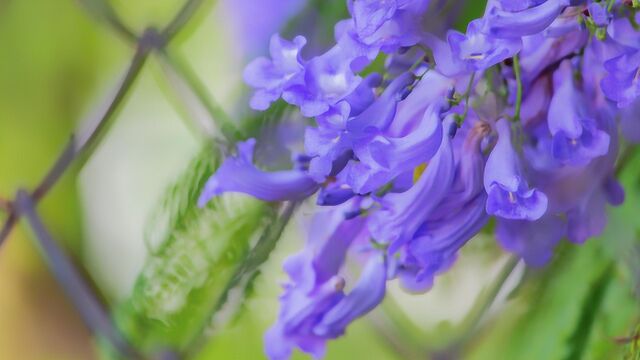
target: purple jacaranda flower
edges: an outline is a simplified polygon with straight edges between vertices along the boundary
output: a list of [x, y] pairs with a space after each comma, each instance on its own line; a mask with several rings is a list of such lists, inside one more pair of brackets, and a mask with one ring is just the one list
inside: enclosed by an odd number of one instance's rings
[[286, 89], [294, 85], [303, 84], [304, 65], [300, 52], [306, 43], [306, 39], [301, 36], [296, 37], [292, 42], [282, 39], [278, 34], [272, 36], [270, 46], [271, 59], [261, 57], [256, 59], [247, 66], [244, 73], [245, 82], [256, 89], [251, 101], [251, 107], [256, 110], [266, 110], [272, 102], [278, 99]]
[[352, 71], [349, 56], [344, 53], [338, 44], [322, 55], [313, 58], [305, 65], [304, 83], [291, 86], [284, 91], [282, 96], [284, 100], [291, 104], [299, 106], [302, 114], [307, 117], [313, 117], [324, 114], [350, 94], [357, 88], [362, 79]]
[[536, 220], [543, 216], [547, 209], [548, 200], [546, 195], [538, 189], [530, 188], [525, 177], [520, 160], [512, 144], [510, 123], [505, 119], [499, 119], [496, 124], [496, 128], [498, 135], [498, 140], [487, 161], [484, 179], [484, 185], [488, 195], [486, 208], [488, 213], [502, 218], [514, 220]]
[[345, 102], [348, 103], [350, 109], [349, 116], [354, 117], [359, 115], [371, 105], [376, 99], [375, 93], [373, 90], [382, 84], [382, 76], [376, 73], [372, 73], [365, 77], [359, 86], [349, 95], [345, 98]]
[[542, 77], [537, 79], [534, 83], [529, 86], [526, 96], [523, 100], [522, 103], [520, 116], [523, 128], [528, 130], [529, 128], [539, 126], [541, 122], [546, 124], [548, 115], [548, 110], [552, 95], [552, 87], [550, 77]]
[[[616, 17], [611, 22], [607, 28], [607, 33], [609, 37], [609, 42], [613, 42], [623, 47], [627, 50], [640, 49], [640, 37], [638, 37], [636, 29], [635, 29], [632, 21], [626, 17]], [[634, 21], [636, 22], [640, 21], [640, 13], [636, 12]]]
[[[415, 238], [407, 244], [408, 249], [401, 256], [402, 271], [399, 271], [399, 277], [404, 288], [412, 292], [425, 292], [433, 286], [435, 276], [448, 270], [454, 263], [457, 258], [458, 252], [471, 238], [479, 232], [489, 219], [485, 210], [486, 194], [480, 194], [464, 205], [448, 218], [437, 221], [428, 221], [418, 231]], [[408, 263], [406, 259], [413, 259]]]
[[343, 167], [350, 156], [347, 153], [351, 151], [351, 140], [343, 129], [333, 129], [326, 127], [308, 127], [305, 133], [305, 148], [306, 152], [311, 158], [309, 173], [318, 183], [324, 181], [326, 177], [340, 170], [340, 164], [335, 164], [341, 157], [345, 157]]
[[564, 164], [576, 166], [587, 165], [593, 158], [605, 155], [608, 151], [610, 138], [606, 132], [598, 129], [597, 121], [590, 112], [586, 97], [575, 87], [573, 69], [569, 61], [564, 61], [554, 75], [556, 89], [549, 108], [548, 125], [553, 138], [553, 156]]
[[634, 144], [640, 143], [640, 119], [637, 117], [640, 112], [640, 98], [628, 106], [620, 110], [620, 128], [622, 136], [628, 141]]
[[421, 20], [430, 0], [349, 0], [348, 5], [353, 21], [353, 29], [359, 41], [369, 46], [391, 53], [401, 47], [413, 46], [421, 40]]
[[606, 27], [612, 19], [612, 16], [607, 9], [607, 3], [601, 2], [591, 2], [587, 7], [590, 17], [595, 25], [599, 27]]
[[443, 100], [439, 103], [432, 104], [425, 112], [422, 120], [414, 130], [402, 137], [390, 137], [381, 132], [374, 134], [370, 137], [361, 139], [354, 144], [354, 152], [359, 162], [351, 164], [349, 168], [349, 182], [355, 191], [361, 194], [366, 194], [387, 183], [406, 172], [411, 171], [416, 167], [432, 158], [440, 146], [442, 137], [441, 122], [441, 113], [443, 106]]
[[[365, 110], [360, 110], [355, 117], [348, 120], [352, 108], [348, 101], [352, 101], [361, 106], [369, 101], [369, 94], [360, 86], [344, 101], [336, 105], [328, 112], [317, 118], [318, 127], [308, 127], [305, 136], [305, 148], [308, 155], [312, 156], [309, 173], [317, 182], [322, 182], [326, 176], [341, 170], [340, 165], [346, 165], [346, 162], [336, 164], [336, 160], [347, 160], [355, 140], [369, 137], [370, 132], [386, 128], [394, 117], [398, 102], [403, 98], [406, 89], [414, 80], [412, 74], [404, 74], [391, 82], [380, 97], [371, 101]], [[372, 78], [367, 78], [369, 82]]]
[[413, 74], [409, 73], [405, 73], [392, 81], [387, 87], [381, 96], [365, 110], [357, 116], [347, 122], [346, 127], [352, 138], [356, 138], [365, 137], [372, 133], [386, 130], [392, 121], [396, 113], [398, 103], [405, 98], [408, 93], [406, 88], [414, 82], [415, 78]]
[[611, 100], [617, 103], [618, 107], [625, 107], [631, 104], [640, 94], [640, 50], [623, 54], [604, 63], [604, 65], [609, 74], [601, 82], [603, 93]]
[[[430, 70], [422, 76], [421, 80], [414, 84], [413, 89], [407, 97], [398, 104], [396, 115], [391, 123], [385, 132], [386, 135], [394, 137], [402, 137], [410, 134], [423, 121], [425, 112], [432, 104], [450, 99], [453, 91], [456, 85], [456, 79], [452, 79], [445, 76], [438, 71]], [[469, 80], [463, 79], [464, 86], [467, 86]]]
[[516, 12], [528, 9], [539, 5], [545, 2], [547, 0], [498, 0], [498, 4], [502, 10]]
[[[338, 134], [333, 137], [331, 132], [324, 135], [319, 135], [319, 139], [313, 140], [312, 138], [316, 132], [314, 128], [310, 128], [306, 135], [306, 145], [308, 149], [314, 146], [324, 146], [327, 152], [317, 153], [311, 158], [308, 172], [311, 177], [318, 182], [324, 182], [329, 177], [334, 177], [343, 171], [353, 157], [353, 153], [350, 147], [349, 139], [344, 136], [343, 133]], [[314, 141], [320, 141], [325, 142], [322, 144], [317, 143], [313, 144]]]
[[244, 193], [265, 201], [280, 201], [306, 198], [314, 193], [318, 188], [318, 184], [303, 171], [295, 170], [268, 172], [258, 169], [253, 163], [253, 156], [256, 139], [251, 139], [244, 142], [239, 143], [237, 147], [238, 154], [234, 157], [227, 158], [212, 177], [208, 180], [198, 200], [199, 206], [203, 206], [214, 197], [229, 192]]
[[355, 71], [361, 71], [375, 59], [380, 52], [380, 47], [368, 45], [362, 42], [355, 30], [353, 19], [345, 19], [337, 23], [334, 31], [337, 44], [349, 58], [351, 68]]
[[[271, 359], [288, 358], [293, 348], [321, 357], [327, 340], [343, 335], [348, 325], [383, 301], [387, 281], [396, 278], [410, 291], [424, 292], [433, 285], [435, 277], [453, 265], [461, 248], [495, 216], [495, 234], [500, 245], [532, 266], [542, 266], [552, 258], [554, 248], [563, 237], [578, 244], [604, 231], [607, 206], [621, 203], [625, 194], [615, 179], [620, 129], [631, 134], [637, 120], [631, 107], [624, 112], [613, 107], [640, 104], [640, 39], [632, 21], [640, 18], [628, 3], [590, 0], [489, 0], [484, 17], [469, 22], [466, 33], [449, 31], [444, 41], [424, 29], [436, 27], [424, 18], [428, 0], [346, 0], [351, 18], [335, 24], [335, 44], [325, 53], [305, 61], [299, 55], [305, 41], [274, 38], [271, 60], [262, 59], [247, 70], [249, 83], [257, 89], [253, 104], [264, 109], [279, 97], [300, 108], [305, 128], [304, 151], [294, 162], [294, 170], [266, 173], [255, 166], [242, 148], [239, 156], [226, 160], [203, 194], [204, 199], [226, 191], [240, 191], [265, 199], [301, 199], [318, 192], [317, 203], [323, 211], [310, 228], [310, 237], [304, 249], [284, 264], [290, 279], [285, 286], [278, 320], [266, 336], [267, 352]], [[348, 257], [350, 265], [364, 265], [358, 281], [346, 288], [348, 273], [344, 267]], [[517, 55], [520, 63], [507, 61]], [[386, 59], [384, 70], [378, 66]]]
[[390, 193], [381, 199], [382, 209], [372, 214], [369, 226], [371, 232], [375, 240], [382, 243], [389, 244], [389, 252], [394, 253], [408, 241], [412, 239], [420, 226], [437, 207], [440, 202], [448, 193], [451, 187], [455, 171], [455, 166], [451, 141], [451, 134], [455, 126], [452, 118], [447, 118], [442, 127], [442, 141], [436, 155], [429, 161], [425, 171], [410, 189], [402, 193]]
[[364, 218], [358, 217], [345, 221], [345, 212], [354, 205], [346, 203], [343, 207], [316, 215], [311, 225], [309, 240], [302, 251], [286, 260], [284, 268], [291, 280], [284, 287], [284, 293], [281, 298], [281, 309], [277, 322], [265, 335], [266, 352], [270, 359], [287, 359], [295, 346], [317, 358], [323, 357], [326, 340], [335, 338], [343, 334], [345, 329], [352, 321], [368, 312], [380, 302], [384, 296], [387, 271], [385, 257], [378, 250], [371, 250], [366, 264], [357, 282], [349, 293], [345, 294], [345, 279], [340, 273], [350, 247], [363, 230]]
[[556, 37], [549, 37], [539, 34], [528, 36], [523, 38], [523, 49], [520, 54], [523, 83], [524, 87], [528, 88], [532, 82], [540, 78], [541, 74], [560, 61], [577, 52], [587, 43], [589, 32], [580, 30], [570, 32], [564, 36]]
[[[447, 35], [447, 40], [451, 48], [451, 55], [455, 62], [459, 62], [467, 72], [484, 70], [506, 59], [514, 56], [520, 49], [522, 44], [520, 39], [516, 38], [503, 39], [488, 35], [482, 32], [485, 20], [479, 19], [470, 22], [465, 35], [456, 31], [450, 31]], [[434, 51], [434, 55], [437, 63], [441, 63], [444, 55]]]
[[351, 291], [323, 316], [321, 322], [316, 326], [314, 330], [316, 334], [333, 338], [343, 335], [345, 330], [346, 326], [359, 317], [369, 312], [382, 302], [386, 291], [387, 271], [386, 257], [382, 253], [375, 251], [364, 267], [360, 278]]
[[546, 215], [536, 221], [500, 219], [497, 224], [496, 233], [496, 237], [501, 246], [506, 250], [515, 254], [523, 259], [527, 265], [535, 267], [545, 265], [551, 258], [553, 254], [553, 249], [566, 233], [567, 225], [560, 217], [553, 215]]
[[[404, 286], [410, 290], [416, 292], [426, 291], [430, 288], [436, 275], [444, 271], [454, 263], [459, 249], [465, 244], [485, 225], [489, 218], [485, 210], [487, 196], [483, 187], [483, 176], [485, 160], [481, 147], [482, 140], [490, 133], [490, 125], [478, 121], [468, 129], [464, 142], [456, 150], [457, 164], [455, 176], [451, 190], [429, 217], [420, 227], [413, 238], [407, 244], [404, 256], [405, 261], [401, 261], [402, 269], [399, 275]], [[412, 260], [407, 264], [406, 259]]]
[[327, 179], [321, 188], [318, 194], [316, 204], [320, 206], [336, 206], [344, 203], [352, 198], [356, 195], [351, 187], [346, 180], [347, 176], [347, 172], [342, 171], [334, 176]]
[[576, 33], [580, 33], [585, 32], [584, 20], [580, 17], [581, 9], [579, 6], [565, 11], [540, 34], [547, 38], [562, 37]]
[[570, 241], [580, 244], [595, 236], [601, 235], [605, 228], [607, 221], [606, 208], [607, 204], [615, 206], [621, 204], [624, 199], [624, 191], [617, 181], [611, 176], [606, 176], [591, 193], [584, 194], [576, 206], [569, 210], [566, 214], [568, 225], [567, 236]]
[[[532, 7], [517, 11], [512, 11], [501, 9], [498, 7], [491, 7], [485, 15], [485, 32], [491, 35], [502, 38], [517, 38], [529, 35], [540, 33], [552, 24], [565, 8], [571, 4], [571, 0], [546, 0]], [[523, 1], [518, 1], [519, 8]], [[505, 1], [501, 4], [509, 3]]]
[[581, 200], [578, 206], [567, 212], [567, 218], [569, 226], [568, 238], [574, 242], [579, 243], [585, 242], [588, 238], [601, 234], [606, 224], [606, 201], [605, 194], [601, 191], [595, 191], [591, 194], [585, 195]]
[[537, 186], [549, 197], [548, 214], [563, 214], [567, 220], [567, 236], [570, 241], [577, 243], [582, 243], [588, 238], [599, 235], [602, 231], [606, 222], [605, 207], [607, 203], [614, 205], [618, 204], [623, 197], [623, 193], [611, 175], [614, 171], [614, 165], [618, 151], [617, 129], [614, 122], [613, 116], [606, 107], [602, 109], [590, 107], [592, 113], [602, 131], [609, 135], [610, 141], [608, 152], [604, 155], [593, 159], [585, 166], [565, 166], [552, 156], [553, 142], [548, 130], [544, 131], [529, 132], [536, 147], [535, 151], [525, 148], [526, 159], [532, 164], [531, 178], [535, 179]]
[[354, 70], [361, 70], [374, 60], [381, 50], [389, 54], [403, 48], [410, 47], [420, 42], [422, 35], [422, 17], [430, 0], [386, 0], [382, 1], [376, 0], [349, 0], [347, 4], [352, 18], [338, 22], [335, 28], [336, 42], [343, 52], [349, 56], [351, 60], [350, 64]]

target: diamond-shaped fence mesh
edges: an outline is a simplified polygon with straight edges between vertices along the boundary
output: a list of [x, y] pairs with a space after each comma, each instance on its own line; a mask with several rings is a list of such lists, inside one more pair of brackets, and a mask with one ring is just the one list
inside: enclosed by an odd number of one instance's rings
[[[89, 281], [54, 239], [37, 212], [37, 206], [49, 193], [75, 161], [89, 158], [106, 131], [108, 123], [113, 120], [117, 111], [129, 93], [150, 56], [159, 57], [168, 78], [175, 86], [186, 106], [196, 106], [205, 110], [204, 120], [201, 115], [192, 117], [195, 124], [206, 136], [215, 137], [217, 132], [212, 124], [217, 124], [219, 132], [227, 139], [233, 139], [236, 135], [234, 128], [223, 112], [210, 100], [198, 78], [174, 58], [168, 48], [169, 43], [184, 27], [203, 4], [204, 0], [187, 0], [167, 25], [161, 29], [150, 27], [137, 34], [125, 25], [105, 0], [82, 0], [81, 4], [96, 18], [107, 25], [122, 38], [135, 45], [135, 51], [125, 72], [117, 87], [104, 101], [104, 105], [95, 113], [82, 121], [52, 166], [34, 189], [19, 189], [13, 199], [0, 198], [0, 211], [6, 212], [6, 219], [0, 231], [0, 247], [5, 241], [21, 218], [25, 220], [50, 271], [61, 286], [88, 327], [98, 338], [103, 339], [124, 358], [140, 358], [144, 357], [122, 335], [112, 321], [112, 317]], [[177, 357], [175, 353], [169, 351], [157, 354], [156, 358], [168, 359]]]

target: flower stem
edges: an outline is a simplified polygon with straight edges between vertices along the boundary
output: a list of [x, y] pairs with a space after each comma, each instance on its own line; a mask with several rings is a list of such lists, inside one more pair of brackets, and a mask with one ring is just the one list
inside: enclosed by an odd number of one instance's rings
[[487, 313], [504, 287], [507, 280], [513, 272], [520, 260], [519, 258], [512, 256], [506, 263], [493, 284], [482, 293], [468, 314], [462, 322], [460, 326], [460, 333], [443, 351], [439, 351], [435, 354], [440, 358], [446, 358], [446, 354], [454, 355], [459, 353], [477, 332], [480, 323]]
[[456, 116], [456, 122], [458, 127], [462, 126], [462, 125], [466, 119], [469, 109], [469, 104], [471, 93], [475, 79], [476, 74], [474, 71], [470, 76], [468, 85], [466, 90], [463, 96], [465, 102], [463, 114], [458, 116]]
[[513, 58], [513, 67], [515, 75], [517, 85], [516, 100], [513, 121], [517, 123], [520, 119], [522, 101], [523, 91], [522, 79], [521, 74], [521, 70], [519, 56], [516, 54]]

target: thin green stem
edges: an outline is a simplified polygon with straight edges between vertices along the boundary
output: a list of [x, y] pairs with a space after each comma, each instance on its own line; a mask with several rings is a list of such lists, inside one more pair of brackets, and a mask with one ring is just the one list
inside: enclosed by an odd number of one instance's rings
[[514, 112], [513, 121], [517, 123], [520, 119], [521, 110], [523, 93], [523, 87], [522, 80], [520, 63], [519, 56], [516, 54], [513, 58], [513, 67], [516, 80], [517, 87], [515, 108]]
[[474, 71], [470, 77], [466, 90], [462, 97], [464, 100], [464, 109], [463, 114], [456, 117], [456, 122], [459, 128], [463, 124], [466, 119], [467, 118], [470, 106], [470, 98], [473, 87], [475, 80], [476, 73]]
[[520, 259], [516, 257], [511, 257], [504, 266], [493, 284], [480, 295], [470, 311], [460, 325], [460, 334], [451, 341], [449, 346], [443, 351], [437, 353], [441, 355], [448, 354], [456, 354], [465, 347], [465, 346], [473, 337], [477, 331], [481, 321], [486, 315], [488, 311], [495, 302], [496, 298], [503, 288], [507, 280], [513, 272]]
[[494, 304], [497, 296], [503, 288], [506, 281], [513, 272], [520, 260], [519, 258], [511, 256], [502, 269], [496, 280], [474, 306], [471, 312], [467, 317], [464, 322], [467, 328], [471, 331], [475, 330], [475, 329], [491, 306]]

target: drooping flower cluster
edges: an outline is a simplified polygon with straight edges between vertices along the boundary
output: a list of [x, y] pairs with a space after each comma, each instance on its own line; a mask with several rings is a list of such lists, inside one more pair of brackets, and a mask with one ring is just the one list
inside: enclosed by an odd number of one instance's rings
[[[307, 39], [299, 36], [290, 41], [275, 35], [271, 38], [270, 58], [258, 58], [247, 67], [244, 80], [256, 90], [250, 103], [255, 110], [265, 110], [278, 98], [298, 108], [302, 116], [315, 120], [304, 135], [305, 156], [298, 156], [292, 170], [265, 172], [253, 164], [254, 139], [238, 145], [238, 154], [225, 161], [203, 190], [201, 204], [224, 192], [242, 192], [266, 201], [302, 200], [313, 195], [319, 208], [303, 250], [286, 261], [284, 267], [291, 280], [284, 286], [279, 319], [266, 336], [267, 354], [272, 359], [287, 359], [295, 347], [321, 358], [326, 340], [341, 336], [349, 323], [373, 309], [384, 297], [386, 282], [398, 279], [409, 291], [422, 292], [432, 287], [435, 276], [452, 266], [459, 250], [494, 217], [497, 242], [532, 266], [541, 266], [551, 259], [554, 247], [563, 237], [577, 244], [601, 233], [606, 223], [605, 206], [621, 204], [625, 195], [615, 178], [615, 164], [620, 146], [619, 129], [623, 129], [628, 141], [640, 140], [640, 125], [633, 110], [640, 105], [640, 43], [635, 2], [623, 0], [489, 0], [484, 16], [469, 23], [466, 33], [450, 30], [443, 39], [423, 30], [430, 13], [429, 0], [347, 0], [350, 18], [335, 25], [336, 44], [324, 53], [306, 60], [301, 54]], [[363, 265], [358, 281], [347, 285], [344, 265], [347, 261]], [[371, 72], [369, 66], [379, 55], [387, 58], [383, 73]]]

